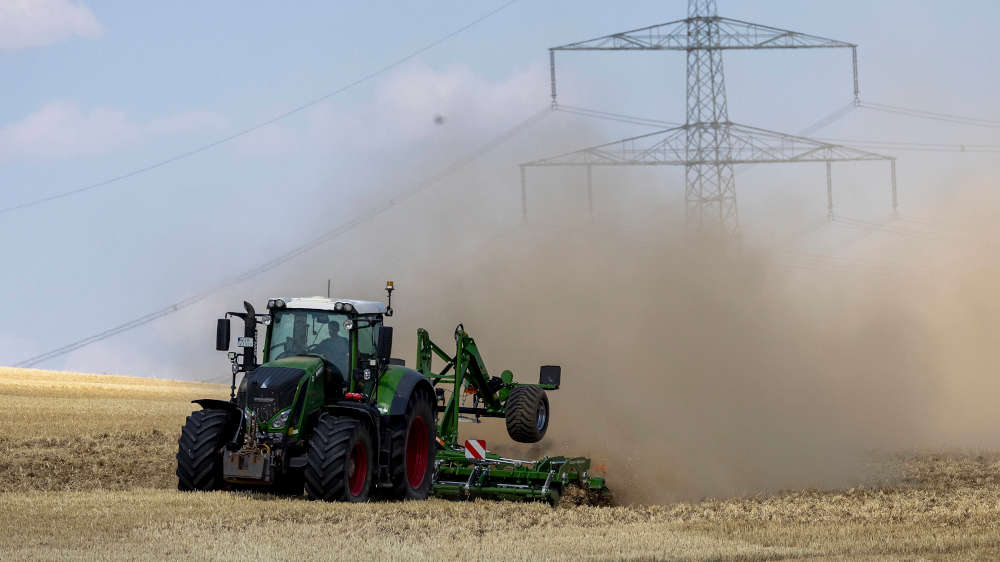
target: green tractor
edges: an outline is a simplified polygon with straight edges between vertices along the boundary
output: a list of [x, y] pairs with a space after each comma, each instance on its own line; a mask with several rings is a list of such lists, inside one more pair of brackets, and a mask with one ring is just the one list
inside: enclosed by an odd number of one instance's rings
[[[536, 461], [518, 461], [487, 452], [481, 440], [458, 444], [459, 420], [479, 421], [483, 417], [504, 417], [510, 437], [519, 442], [538, 442], [546, 434], [550, 409], [545, 391], [559, 388], [559, 367], [542, 367], [539, 385], [517, 384], [509, 370], [491, 378], [476, 345], [460, 325], [455, 331], [456, 353], [453, 357], [431, 341], [425, 330], [418, 330], [417, 370], [408, 369], [402, 360], [391, 358], [392, 328], [383, 324], [391, 314], [392, 282], [387, 283], [389, 303], [316, 297], [269, 299], [266, 314], [257, 314], [251, 303], [244, 303], [245, 312], [228, 312], [217, 324], [217, 350], [230, 349], [230, 317], [243, 319], [244, 333], [236, 340], [241, 352], [229, 352], [233, 378], [229, 401], [210, 399], [194, 400], [202, 409], [191, 414], [182, 429], [176, 458], [179, 490], [213, 490], [236, 486], [260, 488], [327, 501], [365, 501], [370, 498], [425, 499], [431, 494], [453, 498], [477, 497], [556, 501], [570, 485], [592, 492], [606, 491], [603, 478], [589, 476], [590, 460], [583, 458], [549, 457]], [[264, 326], [262, 362], [258, 363], [258, 326]], [[447, 362], [440, 373], [430, 370], [435, 355]], [[237, 374], [245, 373], [237, 388]]]

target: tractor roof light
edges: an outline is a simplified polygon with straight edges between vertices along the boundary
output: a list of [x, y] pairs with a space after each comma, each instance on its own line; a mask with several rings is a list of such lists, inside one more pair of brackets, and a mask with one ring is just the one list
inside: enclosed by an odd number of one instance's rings
[[334, 310], [338, 312], [342, 312], [344, 308], [344, 304], [340, 302], [336, 302], [334, 306]]
[[268, 300], [267, 307], [268, 309], [283, 308], [287, 305], [283, 299], [277, 298], [279, 299], [272, 299]]
[[394, 282], [389, 279], [386, 283], [387, 303], [386, 305], [385, 316], [390, 318], [393, 314], [393, 310], [391, 304], [391, 299], [392, 293], [394, 289]]

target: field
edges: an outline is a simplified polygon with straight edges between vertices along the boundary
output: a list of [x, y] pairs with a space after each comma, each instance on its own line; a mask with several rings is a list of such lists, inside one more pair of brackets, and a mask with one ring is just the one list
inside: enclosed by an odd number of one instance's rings
[[1000, 455], [988, 453], [912, 453], [877, 459], [886, 477], [869, 486], [847, 490], [804, 490], [764, 496], [665, 505], [561, 508], [493, 502], [456, 503], [437, 500], [410, 503], [326, 504], [247, 493], [182, 494], [174, 490], [173, 461], [179, 429], [195, 397], [228, 396], [224, 386], [123, 377], [0, 368], [0, 559], [191, 558], [206, 559], [258, 558], [277, 559], [357, 558], [394, 560], [437, 559], [519, 560], [534, 559], [738, 560], [823, 559], [994, 559], [1000, 551]]

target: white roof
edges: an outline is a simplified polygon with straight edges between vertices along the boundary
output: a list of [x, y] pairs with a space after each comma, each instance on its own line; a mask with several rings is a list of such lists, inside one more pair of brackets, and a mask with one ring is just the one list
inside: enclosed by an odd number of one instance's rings
[[325, 310], [334, 311], [334, 305], [338, 302], [351, 304], [358, 314], [384, 314], [386, 311], [386, 304], [376, 301], [368, 301], [349, 299], [318, 297], [305, 297], [293, 298], [275, 297], [275, 299], [280, 298], [286, 302], [286, 308], [293, 309], [308, 309]]

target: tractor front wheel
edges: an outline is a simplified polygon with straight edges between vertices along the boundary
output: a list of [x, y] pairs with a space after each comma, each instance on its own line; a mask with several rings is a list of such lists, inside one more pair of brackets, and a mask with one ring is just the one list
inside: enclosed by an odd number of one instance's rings
[[178, 444], [177, 463], [178, 489], [182, 491], [207, 491], [220, 489], [223, 485], [222, 462], [221, 449], [225, 443], [226, 429], [229, 425], [230, 413], [219, 410], [201, 410], [193, 412], [188, 418], [182, 429]]
[[506, 413], [505, 418], [507, 430], [510, 437], [516, 441], [524, 443], [534, 443], [540, 441], [545, 435], [549, 420], [549, 403], [545, 391], [541, 387], [524, 385], [513, 387], [505, 404]]
[[363, 502], [367, 500], [371, 491], [375, 461], [371, 435], [366, 425], [355, 419], [338, 417], [322, 413], [310, 440], [304, 476], [306, 497], [313, 500]]
[[419, 389], [410, 396], [405, 414], [392, 426], [392, 455], [390, 472], [392, 484], [391, 496], [395, 499], [406, 500], [419, 500], [426, 499], [430, 492], [436, 443], [436, 428], [433, 412], [434, 403], [432, 395]]

